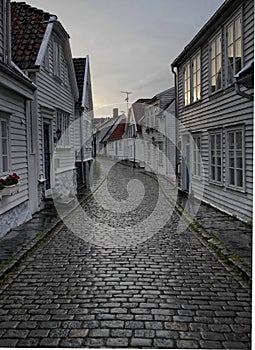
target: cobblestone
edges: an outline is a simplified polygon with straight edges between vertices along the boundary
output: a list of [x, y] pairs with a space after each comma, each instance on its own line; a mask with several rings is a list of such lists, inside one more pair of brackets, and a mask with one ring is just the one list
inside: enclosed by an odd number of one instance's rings
[[[159, 193], [156, 183], [153, 179], [138, 170], [117, 165], [108, 171], [107, 187], [100, 189], [88, 203], [82, 206], [88, 220], [79, 220], [77, 228], [87, 228], [87, 237], [81, 236], [79, 230], [72, 232], [68, 227], [64, 227], [50, 236], [22, 263], [18, 269], [0, 288], [0, 346], [49, 347], [131, 347], [167, 348], [216, 348], [250, 349], [251, 289], [228, 267], [223, 264], [212, 250], [205, 245], [172, 208], [172, 214], [160, 229], [153, 233], [155, 225], [145, 220], [153, 213], [157, 202], [162, 213], [169, 204]], [[139, 234], [142, 222], [148, 233], [146, 238]], [[92, 226], [87, 225], [91, 217], [93, 222]], [[111, 195], [105, 196], [107, 188]]]

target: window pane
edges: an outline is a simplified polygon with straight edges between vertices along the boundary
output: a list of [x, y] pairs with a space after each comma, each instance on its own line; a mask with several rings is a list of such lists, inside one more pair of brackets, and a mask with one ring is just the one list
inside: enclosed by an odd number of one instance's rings
[[229, 179], [229, 183], [232, 185], [236, 184], [235, 183], [234, 178], [234, 169], [230, 168], [229, 171], [229, 175], [230, 175]]
[[8, 137], [7, 136], [7, 122], [5, 121], [1, 121], [2, 136], [4, 138]]
[[212, 60], [216, 55], [215, 48], [215, 41], [213, 41], [211, 45], [211, 56]]
[[221, 149], [221, 136], [222, 135], [218, 134], [217, 133], [216, 138], [217, 149]]
[[241, 37], [241, 20], [239, 17], [235, 22], [235, 37], [236, 39]]
[[242, 149], [242, 133], [243, 132], [239, 131], [237, 132], [236, 133], [236, 148], [238, 149]]
[[229, 133], [229, 147], [230, 149], [234, 149], [234, 133], [230, 132], [232, 133]]
[[236, 181], [237, 181], [236, 185], [239, 187], [243, 187], [243, 183], [242, 170], [236, 170], [236, 177], [237, 175]]
[[242, 157], [242, 153], [240, 152], [238, 152], [237, 157], [237, 165], [236, 163], [237, 168], [242, 169], [243, 165]]
[[6, 156], [2, 156], [2, 162], [3, 172], [7, 172], [8, 170], [8, 157]]
[[2, 139], [2, 153], [3, 155], [7, 155], [7, 139]]
[[221, 51], [221, 38], [219, 37], [216, 42], [216, 46], [217, 44], [216, 49], [216, 54], [219, 54]]
[[211, 135], [211, 149], [213, 150], [215, 147], [215, 135]]
[[212, 164], [211, 169], [211, 179], [214, 180], [215, 180], [215, 168]]
[[232, 24], [228, 27], [227, 31], [228, 39], [228, 44], [233, 43], [233, 24]]
[[235, 152], [231, 151], [229, 153], [229, 165], [230, 167], [234, 167], [235, 165], [234, 157], [234, 153]]
[[220, 183], [221, 179], [221, 167], [217, 167], [217, 174], [216, 181], [219, 181]]

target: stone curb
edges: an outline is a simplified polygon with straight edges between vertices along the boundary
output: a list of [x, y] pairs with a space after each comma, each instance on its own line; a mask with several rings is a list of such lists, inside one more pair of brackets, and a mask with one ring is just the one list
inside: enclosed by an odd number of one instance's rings
[[[10, 273], [19, 265], [21, 261], [27, 257], [32, 250], [36, 248], [39, 244], [51, 234], [58, 233], [65, 225], [62, 220], [58, 217], [54, 223], [49, 226], [46, 230], [39, 231], [36, 237], [31, 240], [5, 263], [4, 264], [3, 268], [0, 269], [0, 283], [4, 281], [8, 278]], [[93, 195], [101, 186], [106, 179], [107, 178], [103, 178], [98, 186], [92, 191], [83, 198], [79, 200], [79, 204], [68, 213], [64, 218], [71, 216], [73, 212], [74, 212], [78, 205], [81, 205], [89, 201]]]
[[157, 182], [159, 186], [166, 198], [175, 208], [177, 212], [186, 222], [190, 228], [202, 238], [204, 242], [214, 250], [221, 259], [224, 262], [234, 271], [250, 286], [252, 282], [252, 275], [251, 268], [247, 267], [241, 262], [241, 258], [235, 254], [216, 236], [206, 230], [199, 221], [195, 219], [186, 211], [182, 205], [172, 200], [167, 194], [164, 188], [159, 179], [160, 176], [164, 177], [164, 180], [169, 182], [174, 189], [174, 185], [166, 178], [161, 175], [155, 175], [145, 171], [142, 171], [146, 174], [151, 177]]

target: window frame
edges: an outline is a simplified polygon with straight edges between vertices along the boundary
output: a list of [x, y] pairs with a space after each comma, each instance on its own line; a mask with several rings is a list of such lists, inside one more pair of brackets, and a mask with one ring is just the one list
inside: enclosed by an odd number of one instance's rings
[[[215, 129], [213, 130], [209, 130], [209, 145], [208, 143], [209, 149], [209, 167], [208, 171], [209, 177], [209, 181], [214, 184], [222, 186], [223, 184], [223, 133], [221, 129]], [[217, 137], [217, 135], [220, 135], [220, 142], [221, 140], [220, 148], [220, 152], [221, 166], [220, 164], [221, 173], [220, 177], [221, 179], [220, 181], [214, 178], [212, 178], [212, 136]], [[215, 170], [214, 170], [216, 173], [216, 169], [220, 166], [217, 165], [217, 156], [216, 157], [216, 161], [214, 165], [215, 166]], [[216, 151], [216, 155], [217, 153], [217, 146], [215, 142], [215, 146], [214, 150]]]
[[[229, 48], [228, 42], [229, 44], [228, 35], [228, 29], [232, 24], [234, 29], [233, 31], [233, 35], [235, 39], [235, 26], [234, 24], [239, 17], [240, 19], [240, 32], [241, 30], [240, 36], [241, 44], [240, 42], [241, 57], [240, 70], [242, 69], [244, 60], [243, 39], [243, 31], [244, 33], [243, 26], [243, 15], [241, 9], [239, 9], [224, 26], [224, 30], [225, 48], [225, 77], [225, 88], [229, 88], [228, 87], [233, 85], [234, 81], [234, 75], [238, 72], [233, 71], [233, 75], [230, 82], [229, 78], [229, 74], [228, 53], [228, 46]], [[235, 47], [234, 48], [233, 56], [235, 59]], [[234, 45], [235, 41], [233, 41], [233, 47]], [[235, 66], [235, 61], [234, 64]]]
[[53, 72], [54, 76], [60, 79], [61, 77], [61, 45], [59, 41], [58, 40], [54, 40], [53, 43]]
[[60, 140], [58, 140], [57, 144], [57, 148], [71, 148], [70, 131], [70, 114], [66, 112], [61, 110], [57, 110], [56, 115], [56, 130], [58, 130], [58, 128], [61, 132], [61, 136]]
[[[233, 127], [229, 127], [226, 131], [226, 186], [227, 188], [242, 192], [245, 192], [245, 150], [244, 129], [244, 125], [238, 125], [240, 126]], [[235, 154], [234, 163], [234, 171], [235, 183], [233, 184], [230, 183], [230, 159], [229, 154], [230, 150], [229, 145], [229, 134], [235, 132], [233, 133], [240, 132], [242, 133], [242, 150], [241, 148], [242, 154], [241, 156], [242, 160], [242, 186], [238, 186], [236, 183], [237, 175], [236, 170], [240, 170], [240, 168], [236, 167], [237, 160], [236, 159], [236, 154], [237, 150], [238, 149], [234, 148], [234, 156]], [[236, 136], [235, 139], [236, 141]]]
[[[224, 67], [223, 60], [223, 37], [222, 30], [221, 30], [210, 40], [209, 45], [209, 95], [212, 95], [217, 93], [223, 89], [223, 71]], [[221, 69], [220, 77], [221, 79], [221, 85], [217, 90], [217, 84], [215, 85], [215, 89], [216, 90], [212, 91], [212, 44], [215, 43], [215, 48], [216, 46], [217, 39], [220, 39], [220, 53], [221, 59], [220, 57]], [[216, 74], [217, 68], [217, 57], [220, 55], [215, 52], [215, 58], [214, 56], [215, 62], [215, 77], [217, 83], [217, 72]]]
[[[0, 175], [3, 176], [7, 175], [10, 171], [11, 160], [10, 143], [11, 142], [10, 135], [9, 116], [6, 116], [1, 113], [0, 116]], [[6, 153], [4, 156], [2, 152], [3, 146], [2, 140], [3, 142], [2, 135], [2, 122], [6, 123], [6, 149], [7, 147]], [[7, 168], [5, 171], [3, 168], [3, 156], [7, 157]]]
[[[192, 135], [192, 176], [195, 178], [201, 179], [202, 177], [202, 157], [201, 153], [202, 147], [202, 133], [196, 133]], [[200, 147], [198, 149], [197, 145], [197, 141], [198, 137], [200, 140], [200, 144], [199, 142]], [[197, 172], [198, 168], [198, 164], [199, 166], [199, 173]]]
[[[184, 107], [186, 107], [202, 100], [202, 72], [201, 51], [200, 49], [194, 53], [191, 57], [183, 66], [182, 77], [183, 75], [183, 101]], [[197, 77], [198, 71], [199, 73], [199, 79], [196, 78], [196, 85], [194, 85], [194, 60], [198, 60], [199, 64], [199, 69], [195, 70], [196, 75]], [[199, 88], [199, 98], [194, 99], [194, 88], [200, 87]], [[186, 72], [188, 72], [187, 74], [186, 76]]]

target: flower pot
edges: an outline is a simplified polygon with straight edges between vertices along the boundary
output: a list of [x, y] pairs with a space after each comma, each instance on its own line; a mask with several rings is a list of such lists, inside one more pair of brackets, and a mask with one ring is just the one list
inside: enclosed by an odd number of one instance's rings
[[20, 188], [20, 184], [18, 183], [16, 184], [7, 186], [6, 185], [2, 191], [2, 196], [10, 196], [15, 194], [19, 192]]

